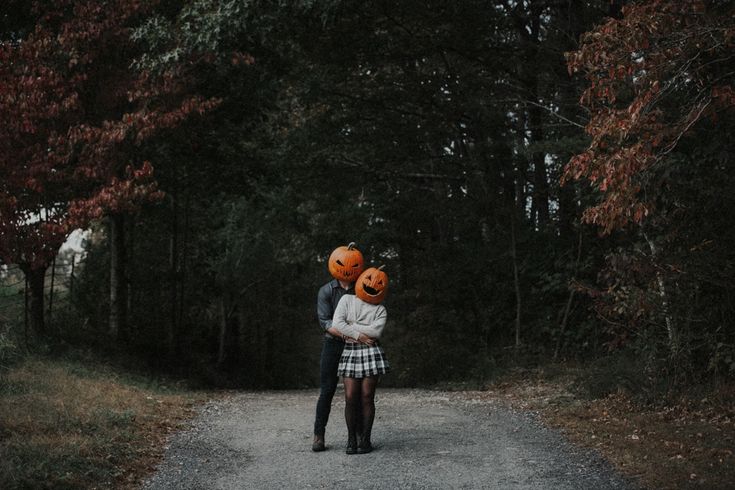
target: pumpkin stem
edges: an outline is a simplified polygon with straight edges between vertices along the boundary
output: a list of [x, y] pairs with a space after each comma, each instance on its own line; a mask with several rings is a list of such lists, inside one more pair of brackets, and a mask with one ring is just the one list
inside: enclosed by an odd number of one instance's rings
[[378, 267], [377, 270], [382, 270], [385, 266], [386, 265], [382, 265]]
[[350, 242], [347, 247], [349, 249], [347, 250], [351, 250], [356, 246], [355, 242]]

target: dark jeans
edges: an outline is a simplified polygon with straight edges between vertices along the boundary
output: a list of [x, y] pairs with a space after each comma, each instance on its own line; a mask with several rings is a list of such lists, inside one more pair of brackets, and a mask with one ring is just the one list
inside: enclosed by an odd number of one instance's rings
[[325, 430], [331, 409], [332, 400], [336, 390], [338, 382], [337, 372], [340, 358], [344, 347], [344, 342], [331, 338], [325, 337], [323, 342], [320, 363], [320, 395], [317, 403], [314, 430], [315, 435], [324, 436]]

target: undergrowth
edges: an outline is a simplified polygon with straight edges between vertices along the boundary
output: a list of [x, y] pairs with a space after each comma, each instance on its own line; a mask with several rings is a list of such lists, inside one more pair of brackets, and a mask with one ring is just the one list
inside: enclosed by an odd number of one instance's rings
[[177, 427], [193, 413], [192, 406], [205, 395], [187, 391], [178, 384], [148, 379], [143, 375], [124, 371], [119, 368], [90, 360], [28, 356], [4, 368], [0, 380], [0, 472], [0, 488], [133, 488], [162, 455], [162, 446], [166, 435]]

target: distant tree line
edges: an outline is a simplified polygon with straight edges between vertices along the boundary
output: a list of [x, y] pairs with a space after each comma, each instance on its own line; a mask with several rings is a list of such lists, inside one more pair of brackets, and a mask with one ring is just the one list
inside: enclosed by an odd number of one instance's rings
[[[487, 378], [500, 366], [565, 360], [594, 361], [606, 356], [631, 354], [631, 368], [644, 379], [663, 378], [685, 381], [735, 374], [734, 292], [735, 240], [731, 217], [733, 92], [735, 28], [732, 2], [651, 0], [627, 3], [607, 0], [439, 1], [224, 2], [216, 0], [141, 2], [68, 0], [17, 6], [2, 17], [1, 73], [13, 91], [0, 99], [0, 115], [14, 122], [0, 129], [0, 258], [23, 268], [29, 278], [41, 277], [71, 229], [88, 226], [97, 231], [73, 292], [74, 313], [57, 329], [67, 342], [117, 348], [207, 383], [243, 386], [309, 386], [315, 381], [320, 333], [315, 317], [316, 290], [329, 279], [325, 259], [333, 248], [355, 240], [370, 264], [384, 264], [391, 279], [386, 347], [396, 368], [388, 381], [398, 385]], [[46, 337], [42, 304], [33, 316], [36, 335]]]

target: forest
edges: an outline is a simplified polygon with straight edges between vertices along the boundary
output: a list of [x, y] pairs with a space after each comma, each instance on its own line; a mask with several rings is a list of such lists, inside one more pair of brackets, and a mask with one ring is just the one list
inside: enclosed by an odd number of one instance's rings
[[[384, 265], [391, 281], [385, 342], [395, 370], [384, 381], [393, 386], [427, 386], [450, 382], [480, 385], [506, 367], [573, 363], [600, 373], [601, 393], [623, 387], [646, 392], [731, 379], [735, 373], [735, 192], [735, 139], [735, 5], [729, 0], [512, 0], [484, 1], [224, 0], [7, 0], [0, 11], [0, 339], [0, 363], [30, 352], [49, 354], [75, 348], [130, 357], [154, 370], [183, 377], [200, 386], [251, 388], [313, 387], [317, 383], [321, 330], [316, 319], [316, 290], [330, 278], [325, 261], [335, 247], [355, 241], [369, 265]], [[59, 251], [73, 231], [85, 230], [83, 251]]]

